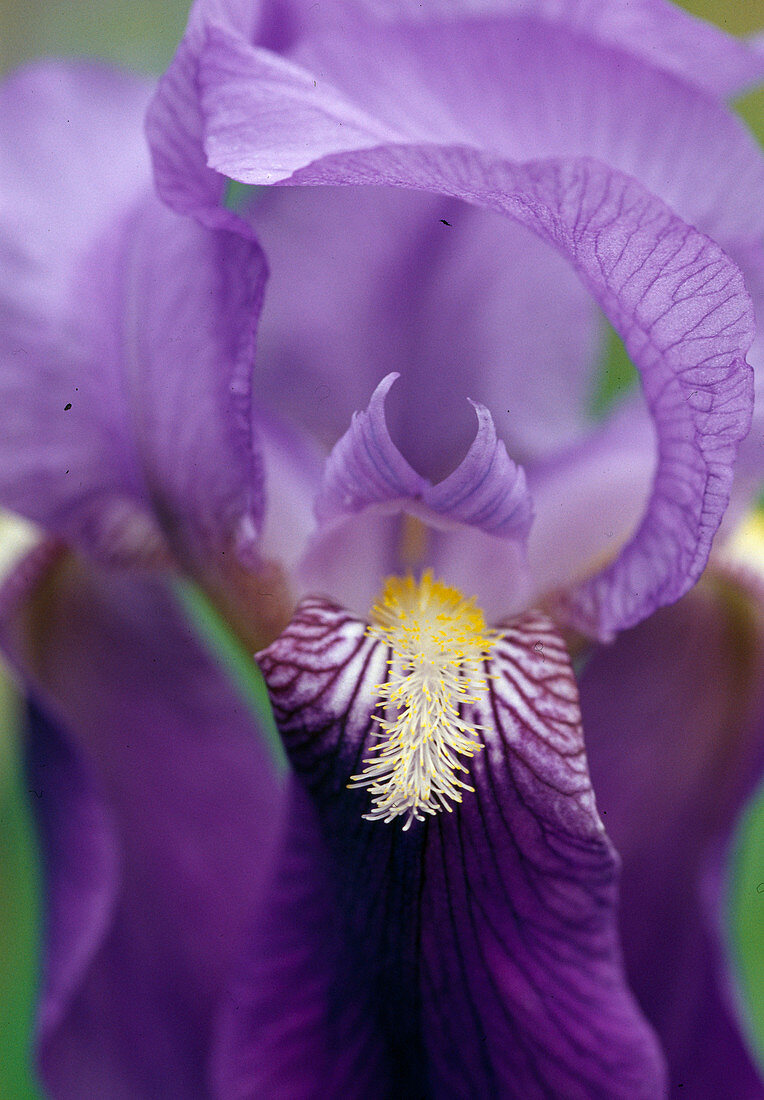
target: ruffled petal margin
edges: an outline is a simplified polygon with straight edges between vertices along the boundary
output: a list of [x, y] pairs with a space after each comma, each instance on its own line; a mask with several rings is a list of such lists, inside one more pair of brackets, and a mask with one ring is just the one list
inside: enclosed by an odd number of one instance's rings
[[[496, 209], [526, 224], [566, 256], [620, 334], [639, 369], [658, 438], [659, 460], [651, 499], [635, 535], [612, 565], [571, 594], [567, 611], [574, 626], [605, 639], [679, 597], [698, 579], [728, 500], [737, 445], [749, 429], [752, 404], [751, 372], [743, 361], [754, 333], [750, 302], [737, 268], [719, 248], [665, 207], [656, 194], [723, 242], [751, 241], [750, 195], [762, 193], [764, 172], [759, 152], [735, 120], [696, 89], [582, 38], [540, 29], [532, 20], [403, 23], [380, 30], [372, 58], [360, 44], [369, 29], [362, 19], [347, 19], [341, 35], [317, 32], [296, 51], [303, 65], [256, 48], [221, 26], [209, 27], [199, 66], [209, 164], [229, 177], [248, 183], [373, 184], [430, 190]], [[490, 79], [500, 60], [525, 72], [527, 55], [544, 75], [553, 74], [552, 87], [530, 93], [534, 82]], [[719, 150], [723, 132], [724, 163], [710, 169], [707, 149]], [[443, 59], [459, 45], [458, 81]], [[586, 107], [595, 87], [599, 93], [594, 116]], [[514, 106], [503, 98], [508, 87], [522, 98]], [[537, 64], [551, 50], [559, 63]], [[657, 119], [654, 102], [666, 107]]]
[[737, 269], [716, 245], [685, 224], [636, 183], [596, 162], [548, 162], [519, 167], [491, 160], [469, 149], [385, 149], [331, 158], [298, 174], [301, 182], [382, 183], [439, 190], [504, 211], [526, 223], [570, 257], [579, 274], [621, 334], [642, 376], [643, 391], [657, 429], [658, 461], [652, 494], [636, 533], [611, 565], [569, 595], [568, 619], [579, 628], [605, 639], [682, 595], [700, 576], [728, 501], [737, 446], [749, 429], [753, 400], [752, 373], [744, 358], [754, 333], [751, 304]]

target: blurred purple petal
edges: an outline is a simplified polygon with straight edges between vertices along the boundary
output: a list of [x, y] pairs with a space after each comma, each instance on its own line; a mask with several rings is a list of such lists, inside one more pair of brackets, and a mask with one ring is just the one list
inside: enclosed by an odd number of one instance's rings
[[332, 188], [311, 188], [298, 193], [271, 189], [257, 195], [248, 211], [266, 255], [271, 273], [258, 334], [257, 398], [308, 429], [328, 447], [345, 431], [352, 412], [364, 406], [379, 379], [394, 371], [402, 374], [385, 406], [392, 440], [419, 474], [437, 481], [455, 468], [474, 436], [474, 417], [465, 400], [469, 397], [490, 408], [497, 430], [516, 460], [551, 450], [581, 435], [588, 425], [592, 365], [600, 353], [602, 336], [597, 307], [561, 256], [525, 228], [498, 215], [445, 197], [381, 188], [349, 188], [339, 197]]
[[429, 0], [426, 8], [417, 0], [361, 0], [377, 17], [395, 19], [402, 15], [425, 22], [435, 16], [454, 19], [466, 16], [499, 16], [531, 14], [549, 23], [568, 27], [600, 42], [623, 50], [655, 67], [672, 72], [721, 97], [739, 93], [748, 85], [761, 80], [764, 75], [764, 63], [753, 47], [712, 24], [693, 17], [665, 0], [455, 0]]
[[764, 1094], [764, 1087], [745, 1046], [733, 1004], [730, 962], [720, 946], [721, 890], [707, 891], [713, 861], [725, 849], [744, 799], [762, 773], [762, 704], [764, 684], [760, 598], [730, 582], [709, 579], [674, 607], [657, 612], [649, 621], [619, 638], [612, 647], [596, 650], [581, 679], [581, 703], [593, 780], [601, 813], [623, 860], [621, 922], [625, 959], [632, 986], [666, 1051], [673, 1084], [704, 1100], [730, 1095], [753, 1100]]
[[141, 124], [152, 89], [148, 81], [93, 63], [48, 61], [20, 70], [4, 79], [0, 92], [0, 181], [6, 205], [0, 220], [0, 254], [10, 277], [3, 280], [2, 316], [36, 313], [62, 323], [67, 317], [75, 266], [84, 249], [127, 207], [150, 179], [151, 166]]
[[657, 461], [657, 450], [654, 427], [643, 401], [636, 394], [584, 441], [564, 449], [546, 461], [529, 464], [526, 468], [535, 514], [528, 545], [529, 570], [532, 586], [526, 597], [530, 605], [585, 579], [602, 563], [613, 559], [634, 534], [649, 500]]
[[[281, 794], [255, 723], [225, 677], [190, 632], [160, 584], [117, 575], [85, 575], [72, 559], [65, 560], [30, 606], [5, 628], [4, 647], [28, 681], [44, 713], [66, 730], [73, 749], [92, 772], [105, 801], [102, 811], [66, 779], [74, 767], [50, 729], [35, 764], [51, 806], [45, 839], [55, 867], [49, 913], [51, 933], [41, 1024], [39, 1056], [47, 1085], [56, 1096], [80, 1100], [85, 1095], [151, 1100], [159, 1094], [205, 1096], [210, 1028], [240, 937], [263, 890], [278, 830]], [[102, 812], [113, 822], [121, 873], [116, 906], [106, 923], [101, 904], [75, 927], [70, 893], [75, 881], [67, 871], [66, 887], [60, 877], [64, 867], [76, 867], [100, 836]], [[108, 897], [114, 867], [104, 858], [100, 866], [91, 859], [82, 873], [90, 898]], [[62, 811], [75, 796], [80, 819]]]
[[[135, 158], [144, 88], [91, 66], [44, 67], [12, 77], [3, 90], [3, 103], [17, 126], [23, 122], [26, 142], [7, 141], [3, 167], [32, 209], [40, 201], [36, 229], [20, 236], [15, 204], [0, 221], [0, 246], [11, 251], [27, 277], [6, 282], [0, 302], [0, 329], [3, 339], [2, 398], [12, 412], [0, 445], [2, 503], [109, 562], [166, 561], [172, 554], [196, 568], [213, 563], [231, 546], [250, 554], [262, 513], [261, 468], [252, 436], [250, 373], [265, 267], [257, 244], [238, 233], [210, 232], [171, 213], [145, 192], [150, 178], [146, 159]], [[60, 204], [64, 213], [46, 245], [51, 175], [60, 175], [71, 190]], [[111, 134], [103, 150], [86, 143], [103, 130]], [[115, 117], [114, 99], [130, 108], [127, 118]], [[71, 133], [65, 120], [76, 117]], [[94, 186], [96, 201], [86, 199]]]
[[[368, 636], [365, 623], [320, 600], [305, 601], [285, 633], [258, 657], [292, 761], [314, 798], [334, 869], [337, 911], [344, 917], [345, 961], [335, 975], [337, 1004], [354, 1004], [363, 1030], [371, 1014], [386, 1043], [395, 1094], [472, 1095], [598, 1097], [658, 1097], [662, 1089], [662, 1061], [652, 1035], [638, 1013], [623, 978], [615, 929], [616, 859], [596, 814], [584, 755], [575, 684], [565, 650], [549, 621], [533, 612], [507, 625], [490, 667], [488, 714], [476, 707], [475, 718], [485, 725], [485, 747], [469, 768], [476, 791], [455, 808], [404, 831], [398, 826], [363, 821], [369, 794], [344, 789], [372, 744], [378, 683], [384, 676], [386, 648]], [[227, 1055], [234, 1065], [275, 1064], [271, 1025], [259, 1012], [237, 1029]], [[324, 931], [301, 919], [299, 952], [322, 955]], [[259, 961], [250, 954], [248, 972], [278, 983], [271, 952]], [[331, 1036], [331, 997], [308, 1001]], [[248, 994], [257, 1005], [271, 1001], [255, 988]], [[260, 939], [250, 947], [255, 956], [269, 943]], [[278, 909], [285, 923], [287, 900], [282, 894]], [[291, 904], [304, 906], [304, 897], [293, 892]], [[343, 1047], [334, 1045], [329, 1052], [341, 1059]]]
[[36, 707], [31, 707], [27, 773], [31, 805], [37, 822], [45, 877], [45, 924], [47, 939], [35, 1038], [41, 1058], [40, 1071], [49, 1084], [58, 1077], [57, 1067], [46, 1060], [49, 1044], [66, 1019], [113, 920], [119, 889], [119, 852], [113, 822], [80, 748], [71, 743]]

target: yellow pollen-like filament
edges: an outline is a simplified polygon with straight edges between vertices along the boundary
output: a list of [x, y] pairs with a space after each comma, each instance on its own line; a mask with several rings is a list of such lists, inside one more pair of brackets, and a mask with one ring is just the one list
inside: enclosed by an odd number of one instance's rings
[[487, 629], [481, 610], [455, 588], [434, 580], [430, 570], [418, 582], [412, 577], [390, 577], [371, 612], [368, 633], [386, 644], [391, 652], [388, 679], [377, 687], [384, 716], [374, 716], [381, 733], [362, 774], [351, 778], [350, 787], [367, 786], [373, 799], [371, 811], [364, 818], [388, 822], [400, 815], [407, 815], [404, 830], [417, 820], [462, 801], [461, 790], [474, 790], [456, 773], [468, 771], [458, 757], [471, 757], [481, 748], [478, 725], [464, 721], [462, 707], [479, 702], [486, 683], [482, 665], [495, 642], [495, 634]]

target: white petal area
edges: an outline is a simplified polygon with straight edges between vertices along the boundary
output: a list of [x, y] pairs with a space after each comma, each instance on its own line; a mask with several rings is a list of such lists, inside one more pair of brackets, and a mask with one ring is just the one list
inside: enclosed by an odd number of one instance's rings
[[[429, 509], [398, 501], [386, 506], [377, 506], [332, 525], [316, 535], [296, 572], [296, 588], [302, 594], [316, 594], [336, 600], [355, 614], [365, 616], [380, 594], [386, 578], [430, 567], [438, 580], [458, 588], [477, 602], [491, 622], [529, 606], [531, 585], [523, 547], [515, 541], [489, 535], [477, 529], [445, 520]], [[411, 551], [411, 542], [418, 543], [414, 556]]]

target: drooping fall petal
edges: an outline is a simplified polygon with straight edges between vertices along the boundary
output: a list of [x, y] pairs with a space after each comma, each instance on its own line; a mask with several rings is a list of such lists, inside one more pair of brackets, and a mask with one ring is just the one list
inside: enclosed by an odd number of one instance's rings
[[[312, 1096], [324, 1083], [292, 1072], [291, 1044], [280, 1045], [276, 1034], [291, 1034], [300, 1020], [307, 1021], [315, 1067], [345, 1076], [361, 1050], [378, 1060], [377, 1048], [342, 1043], [349, 1016], [356, 1020], [354, 1036], [382, 1035], [387, 1095], [450, 1096], [476, 1095], [658, 1098], [662, 1093], [662, 1064], [652, 1035], [642, 1020], [624, 982], [616, 933], [616, 859], [594, 808], [583, 747], [575, 684], [563, 645], [547, 619], [532, 612], [506, 625], [488, 664], [487, 699], [470, 713], [483, 724], [485, 748], [470, 762], [470, 783], [462, 803], [404, 831], [399, 824], [364, 821], [369, 794], [345, 788], [374, 743], [377, 686], [385, 674], [387, 647], [369, 636], [364, 622], [321, 600], [306, 600], [284, 634], [258, 657], [290, 756], [315, 805], [325, 848], [314, 856], [303, 834], [313, 810], [293, 811], [290, 861], [302, 854], [303, 870], [274, 882], [270, 903], [280, 918], [262, 923], [253, 935], [236, 992], [236, 1011], [226, 1011], [217, 1058], [222, 1097], [254, 1095], [251, 1085], [274, 1096]], [[335, 920], [314, 922], [306, 905], [306, 884], [322, 877], [333, 891]], [[309, 974], [315, 956], [317, 980], [295, 984], [295, 973]], [[291, 936], [285, 963], [280, 948], [287, 925]], [[327, 936], [333, 965], [328, 974], [324, 949]], [[282, 1009], [289, 986], [291, 1014]]]
[[159, 1093], [205, 1096], [210, 1029], [242, 931], [267, 879], [279, 821], [281, 793], [256, 722], [219, 668], [190, 631], [161, 583], [129, 575], [98, 572], [66, 557], [28, 603], [3, 623], [2, 648], [35, 696], [41, 714], [33, 728], [35, 808], [41, 810], [43, 854], [48, 868], [44, 978], [39, 1009], [39, 1064], [46, 1085], [55, 1096], [79, 1100], [84, 1094], [150, 1100]]
[[761, 592], [745, 580], [710, 575], [676, 607], [663, 610], [592, 657], [581, 678], [581, 701], [593, 778], [603, 819], [623, 859], [621, 924], [626, 965], [634, 991], [658, 1033], [668, 1058], [672, 1085], [705, 1100], [726, 1094], [755, 1099], [763, 1094], [760, 1076], [745, 1045], [734, 992], [732, 961], [722, 935], [723, 912], [719, 860], [728, 853], [732, 830], [745, 800], [762, 774], [762, 701], [764, 697]]

